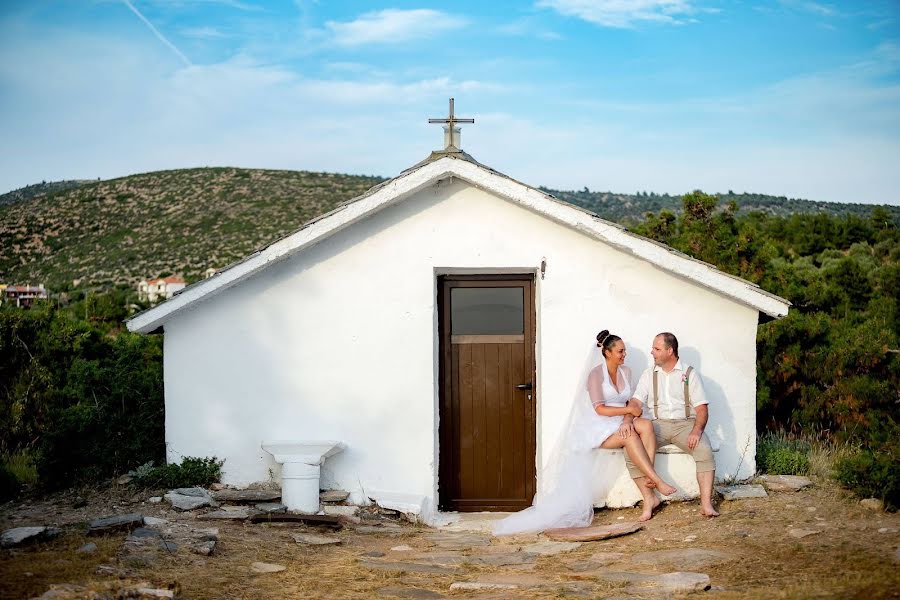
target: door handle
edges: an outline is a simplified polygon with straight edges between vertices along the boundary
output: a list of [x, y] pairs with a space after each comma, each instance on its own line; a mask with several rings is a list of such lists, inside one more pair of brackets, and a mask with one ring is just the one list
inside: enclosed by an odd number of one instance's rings
[[528, 383], [524, 384], [520, 384], [514, 387], [518, 390], [527, 390], [529, 391], [533, 389], [532, 383]]

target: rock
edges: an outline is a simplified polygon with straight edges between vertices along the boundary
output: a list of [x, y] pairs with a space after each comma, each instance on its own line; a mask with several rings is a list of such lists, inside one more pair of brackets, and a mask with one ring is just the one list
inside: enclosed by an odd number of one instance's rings
[[327, 490], [320, 492], [320, 502], [342, 502], [346, 500], [349, 496], [349, 492], [341, 490]]
[[445, 596], [436, 592], [424, 589], [411, 587], [385, 587], [377, 590], [378, 595], [403, 598], [408, 598], [416, 600], [428, 600], [444, 598]]
[[685, 542], [689, 542], [688, 543], [695, 541], [697, 538], [697, 536], [696, 535], [688, 535], [681, 541]]
[[139, 587], [136, 590], [138, 597], [144, 599], [145, 597], [154, 598], [175, 598], [175, 591], [173, 590], [159, 588]]
[[[211, 505], [212, 499], [208, 494], [204, 495], [182, 494], [175, 491], [164, 494], [164, 497], [175, 509], [183, 511], [193, 510], [199, 508]], [[199, 489], [206, 493], [202, 488], [182, 488], [190, 490]]]
[[212, 484], [209, 487], [210, 491], [220, 491], [226, 489], [226, 485], [222, 483], [217, 482]]
[[451, 550], [465, 550], [474, 547], [489, 546], [491, 542], [489, 537], [483, 535], [446, 532], [439, 532], [426, 535], [424, 538], [441, 548]]
[[169, 553], [174, 554], [178, 549], [178, 544], [170, 541], [165, 540], [161, 540], [157, 543], [161, 549]]
[[539, 555], [522, 552], [514, 552], [504, 554], [494, 553], [483, 555], [478, 555], [461, 558], [461, 561], [467, 562], [471, 564], [499, 567], [503, 566], [533, 564]]
[[456, 567], [435, 565], [431, 564], [424, 564], [408, 562], [394, 562], [382, 561], [362, 560], [357, 563], [361, 567], [376, 570], [397, 571], [404, 572], [446, 575], [458, 574], [462, 572], [461, 568]]
[[280, 503], [270, 503], [258, 503], [254, 505], [256, 509], [264, 513], [282, 513], [286, 512], [287, 508], [286, 506]]
[[792, 529], [791, 528], [788, 532], [789, 535], [794, 538], [801, 539], [809, 536], [814, 535], [821, 533], [821, 530]]
[[225, 489], [219, 491], [213, 492], [212, 496], [215, 500], [225, 502], [241, 502], [250, 503], [269, 502], [281, 499], [281, 490], [257, 490], [251, 489], [241, 490]]
[[873, 511], [880, 512], [884, 510], [884, 506], [883, 502], [879, 499], [875, 498], [867, 498], [859, 501], [860, 507]]
[[143, 524], [148, 527], [158, 527], [163, 526], [169, 523], [169, 520], [149, 516], [145, 516], [143, 520]]
[[333, 538], [329, 537], [305, 533], [295, 533], [291, 535], [297, 544], [308, 545], [330, 545], [341, 544], [341, 540], [337, 538]]
[[523, 552], [547, 556], [555, 555], [560, 553], [572, 551], [580, 547], [583, 544], [579, 542], [564, 542], [543, 541], [525, 546], [522, 549]]
[[402, 545], [396, 546], [391, 548], [391, 551], [400, 552], [404, 552], [413, 550], [412, 546], [406, 545]]
[[451, 590], [513, 590], [518, 589], [519, 586], [515, 584], [503, 583], [476, 582], [454, 582], [450, 587]]
[[761, 482], [769, 491], [786, 492], [795, 492], [812, 485], [812, 481], [806, 477], [791, 475], [763, 475], [756, 479]]
[[385, 553], [380, 551], [369, 551], [364, 553], [360, 556], [378, 558], [386, 556], [385, 555]]
[[725, 552], [700, 548], [686, 548], [682, 549], [652, 551], [637, 553], [628, 559], [629, 564], [638, 564], [659, 565], [663, 567], [680, 569], [703, 568], [717, 565], [735, 559], [732, 555]]
[[191, 546], [190, 550], [194, 553], [204, 556], [209, 556], [214, 554], [217, 542], [214, 540], [210, 540], [198, 543]]
[[178, 488], [170, 490], [170, 493], [176, 494], [184, 496], [196, 497], [200, 497], [204, 498], [211, 497], [209, 492], [204, 488], [196, 486], [194, 487], [182, 488]]
[[88, 527], [87, 535], [97, 535], [122, 530], [131, 530], [143, 525], [143, 515], [135, 513], [124, 514], [105, 517], [91, 521]]
[[119, 485], [126, 485], [130, 483], [133, 481], [133, 477], [129, 475], [126, 474], [121, 476], [116, 479], [116, 483]]
[[673, 572], [660, 575], [628, 572], [609, 572], [599, 574], [603, 579], [616, 582], [623, 582], [629, 585], [625, 591], [630, 592], [646, 592], [650, 587], [672, 592], [680, 592], [703, 591], [710, 587], [709, 578], [706, 574], [690, 572]]
[[220, 510], [203, 514], [199, 518], [206, 520], [245, 520], [255, 515], [260, 514], [256, 509], [246, 506], [237, 507], [227, 506]]
[[261, 573], [261, 574], [278, 572], [286, 570], [286, 567], [282, 565], [260, 562], [255, 562], [251, 564], [251, 570], [256, 573]]
[[148, 502], [152, 504], [158, 504], [162, 502], [163, 498], [159, 496], [156, 496], [148, 498]]
[[154, 529], [150, 528], [142, 527], [134, 529], [131, 533], [131, 537], [137, 538], [156, 537], [161, 537], [160, 532]]
[[0, 547], [5, 548], [11, 548], [26, 543], [51, 539], [62, 533], [60, 529], [54, 527], [40, 526], [32, 526], [30, 527], [21, 527], [5, 530], [0, 537]]
[[82, 554], [83, 553], [91, 553], [95, 552], [98, 548], [96, 544], [91, 542], [92, 543], [87, 543], [83, 545], [76, 550], [76, 553]]
[[395, 528], [389, 528], [378, 525], [358, 525], [353, 528], [355, 532], [363, 534], [378, 534], [394, 536], [401, 535], [403, 530]]
[[355, 517], [359, 511], [359, 507], [355, 506], [333, 505], [323, 505], [322, 509], [325, 515], [333, 515], [345, 517]]
[[743, 499], [768, 497], [768, 495], [762, 485], [754, 484], [749, 484], [745, 485], [719, 486], [715, 488], [725, 499], [730, 501]]
[[618, 537], [636, 532], [643, 529], [644, 525], [640, 523], [623, 523], [619, 524], [591, 526], [580, 528], [572, 528], [554, 529], [545, 531], [544, 535], [548, 538], [555, 541], [573, 542], [594, 541]]

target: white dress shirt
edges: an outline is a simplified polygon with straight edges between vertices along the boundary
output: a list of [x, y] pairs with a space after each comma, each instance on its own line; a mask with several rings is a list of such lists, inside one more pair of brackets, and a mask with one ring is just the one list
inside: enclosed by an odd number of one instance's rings
[[[684, 378], [687, 367], [679, 359], [674, 368], [668, 373], [658, 366], [647, 369], [641, 376], [635, 390], [633, 397], [642, 402], [646, 408], [643, 417], [654, 420], [653, 401], [653, 373], [657, 372], [659, 402], [658, 413], [659, 419], [684, 419]], [[694, 407], [708, 404], [699, 372], [694, 368], [689, 375], [688, 384], [691, 408], [690, 413], [693, 418], [696, 414]]]

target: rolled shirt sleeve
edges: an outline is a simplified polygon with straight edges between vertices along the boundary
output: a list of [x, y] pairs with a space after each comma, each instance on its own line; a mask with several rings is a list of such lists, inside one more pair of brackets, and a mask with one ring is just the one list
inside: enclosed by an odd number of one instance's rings
[[688, 387], [690, 396], [690, 402], [693, 407], [708, 404], [703, 385], [701, 376], [697, 370], [693, 369], [690, 374], [688, 383]]
[[652, 373], [652, 369], [648, 369], [643, 372], [635, 389], [632, 397], [640, 401], [643, 405], [647, 406], [650, 390], [650, 378]]

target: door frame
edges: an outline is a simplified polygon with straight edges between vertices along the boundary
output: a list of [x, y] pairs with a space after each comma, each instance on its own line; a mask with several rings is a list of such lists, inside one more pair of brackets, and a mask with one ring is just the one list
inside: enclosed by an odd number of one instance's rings
[[449, 290], [453, 287], [490, 287], [484, 284], [496, 283], [501, 285], [493, 287], [513, 287], [515, 283], [526, 283], [524, 298], [524, 327], [526, 364], [530, 362], [531, 368], [533, 425], [528, 431], [527, 449], [531, 460], [526, 459], [526, 490], [527, 504], [521, 508], [530, 505], [537, 488], [537, 456], [538, 400], [536, 342], [537, 313], [536, 308], [536, 277], [534, 272], [511, 272], [499, 274], [441, 274], [436, 277], [437, 296], [438, 378], [438, 479], [437, 484], [439, 511], [491, 510], [504, 511], [521, 507], [498, 506], [458, 507], [453, 504], [452, 494], [456, 489], [459, 468], [455, 461], [458, 424], [452, 421], [452, 375], [450, 367], [452, 358], [449, 305]]

